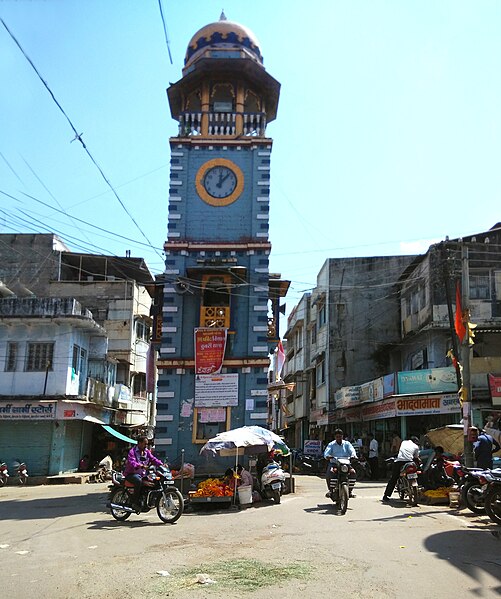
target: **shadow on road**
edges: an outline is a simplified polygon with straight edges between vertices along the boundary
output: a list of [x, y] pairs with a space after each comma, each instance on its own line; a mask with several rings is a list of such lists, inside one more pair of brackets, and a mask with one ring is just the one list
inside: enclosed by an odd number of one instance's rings
[[[328, 516], [337, 515], [342, 515], [336, 509], [335, 505], [331, 502], [332, 503], [321, 504], [317, 504], [317, 506], [308, 508], [304, 508], [304, 511], [308, 513], [315, 513], [319, 515], [330, 515]], [[351, 510], [349, 504], [347, 513]]]
[[11, 499], [2, 500], [0, 504], [0, 521], [13, 521], [39, 519], [51, 519], [85, 513], [100, 513], [106, 511], [106, 493], [97, 491], [83, 495], [64, 496], [49, 498], [25, 499]]
[[[492, 535], [488, 530], [483, 531], [467, 529], [469, 530], [456, 530], [434, 534], [428, 537], [424, 543], [426, 549], [435, 554], [438, 559], [446, 561], [479, 583], [479, 588], [472, 591], [478, 592], [479, 596], [484, 596], [485, 584], [483, 578], [484, 572], [501, 582], [501, 560], [499, 538]], [[501, 594], [501, 585], [493, 589], [496, 593]]]

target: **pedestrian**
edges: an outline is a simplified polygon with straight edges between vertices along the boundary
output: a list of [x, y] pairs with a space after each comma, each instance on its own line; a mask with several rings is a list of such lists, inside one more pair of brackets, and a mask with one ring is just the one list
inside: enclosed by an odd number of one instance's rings
[[392, 435], [392, 437], [390, 449], [390, 454], [393, 455], [397, 455], [400, 449], [400, 446], [402, 442], [402, 440], [396, 431], [394, 431]]
[[392, 467], [392, 473], [385, 490], [382, 500], [384, 502], [388, 502], [394, 489], [399, 476], [402, 465], [408, 462], [414, 461], [419, 467], [421, 464], [419, 457], [419, 439], [413, 435], [411, 438], [402, 442], [397, 456]]
[[500, 450], [500, 445], [494, 439], [492, 436], [484, 431], [482, 431], [476, 435], [476, 441], [474, 441], [473, 445], [476, 462], [478, 467], [484, 469], [493, 469], [493, 461], [492, 454]]
[[369, 447], [368, 460], [370, 465], [371, 471], [371, 480], [378, 480], [379, 470], [378, 458], [379, 454], [379, 447], [378, 442], [372, 433], [369, 433], [368, 436], [369, 443]]

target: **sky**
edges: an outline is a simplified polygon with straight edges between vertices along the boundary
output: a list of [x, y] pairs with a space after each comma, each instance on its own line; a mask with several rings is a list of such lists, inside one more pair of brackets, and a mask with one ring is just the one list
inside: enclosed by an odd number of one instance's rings
[[[301, 296], [315, 286], [317, 273], [327, 258], [424, 253], [431, 243], [487, 230], [501, 220], [499, 157], [501, 153], [501, 3], [496, 0], [469, 1], [297, 0], [190, 0], [178, 1], [160, 0], [168, 37], [167, 45], [158, 0], [3, 0], [0, 4], [0, 160], [0, 233], [55, 232], [73, 251], [144, 257], [154, 274], [164, 271], [162, 247], [167, 235], [169, 160], [169, 137], [177, 135], [177, 125], [170, 115], [165, 88], [180, 79], [187, 43], [198, 29], [218, 19], [223, 7], [227, 18], [249, 27], [258, 38], [267, 71], [282, 84], [277, 119], [266, 128], [272, 138], [270, 232], [272, 246], [270, 269], [292, 282], [287, 300], [288, 313]], [[40, 74], [35, 71], [11, 36], [15, 38]], [[74, 134], [80, 134], [88, 153]]]

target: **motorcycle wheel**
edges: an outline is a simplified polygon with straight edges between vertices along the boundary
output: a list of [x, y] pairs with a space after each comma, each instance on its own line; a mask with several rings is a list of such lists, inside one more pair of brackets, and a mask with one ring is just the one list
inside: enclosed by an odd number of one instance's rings
[[409, 490], [411, 505], [414, 507], [418, 505], [418, 487], [416, 486], [411, 486], [410, 491]]
[[485, 499], [485, 510], [490, 519], [497, 524], [501, 526], [501, 487], [497, 486], [487, 492]]
[[6, 479], [4, 477], [0, 477], [0, 487], [3, 487], [6, 483]]
[[[174, 523], [181, 517], [184, 507], [184, 500], [182, 495], [176, 488], [164, 490], [164, 493], [159, 495], [156, 504], [157, 513], [159, 518], [165, 523]], [[167, 497], [167, 502], [165, 501], [164, 494]]]
[[273, 500], [275, 504], [280, 504], [281, 500], [280, 491], [278, 490], [273, 490], [272, 493]]
[[[129, 494], [123, 489], [119, 489], [111, 495], [110, 502], [113, 503], [117, 503], [129, 507], [131, 507]], [[125, 510], [119, 510], [121, 509], [111, 507], [111, 514], [113, 518], [119, 521], [124, 521], [128, 519], [131, 514], [132, 513]]]
[[19, 477], [19, 481], [20, 485], [25, 485], [27, 481], [27, 476], [25, 475], [20, 475]]
[[398, 480], [397, 486], [397, 490], [400, 500], [404, 500], [405, 498], [405, 492], [404, 485], [399, 481]]
[[461, 497], [462, 501], [470, 511], [477, 514], [481, 514], [485, 513], [485, 507], [475, 499], [477, 494], [473, 491], [481, 489], [481, 485], [476, 481], [471, 481], [466, 483], [463, 487], [461, 491]]
[[348, 505], [349, 497], [349, 492], [348, 485], [342, 484], [339, 493], [339, 499], [336, 506], [342, 515], [346, 513]]

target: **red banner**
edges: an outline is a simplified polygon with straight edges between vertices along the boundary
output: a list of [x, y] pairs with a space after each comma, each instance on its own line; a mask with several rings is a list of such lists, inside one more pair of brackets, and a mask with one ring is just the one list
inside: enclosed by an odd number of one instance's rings
[[227, 333], [227, 329], [200, 328], [196, 328], [194, 332], [195, 356], [195, 374], [211, 374], [220, 373], [222, 366], [225, 352]]
[[501, 398], [501, 375], [496, 375], [488, 374], [489, 385], [491, 393], [491, 398]]

